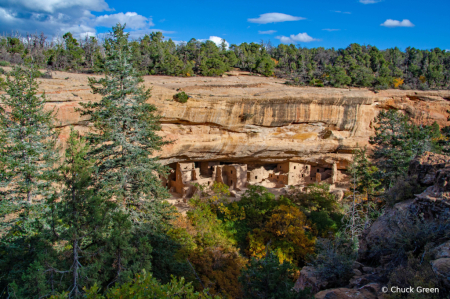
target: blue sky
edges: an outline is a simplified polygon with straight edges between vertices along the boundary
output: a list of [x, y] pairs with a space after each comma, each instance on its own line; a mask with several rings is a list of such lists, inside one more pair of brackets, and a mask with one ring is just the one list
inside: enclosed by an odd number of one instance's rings
[[410, 46], [422, 49], [441, 48], [450, 50], [450, 23], [448, 19], [450, 8], [450, 0], [427, 1], [409, 0], [361, 0], [271, 1], [265, 0], [253, 1], [231, 0], [227, 1], [185, 0], [157, 1], [89, 0], [0, 0], [0, 31], [7, 33], [17, 29], [20, 33], [42, 31], [51, 36], [59, 36], [70, 30], [76, 35], [94, 35], [108, 31], [111, 25], [119, 21], [127, 23], [132, 36], [136, 38], [155, 30], [161, 30], [166, 38], [171, 38], [175, 41], [187, 41], [191, 38], [204, 40], [209, 39], [219, 42], [222, 38], [231, 43], [270, 41], [275, 45], [282, 43], [293, 43], [308, 47], [343, 48], [354, 42], [361, 44], [374, 45], [382, 49], [396, 46], [402, 49]]

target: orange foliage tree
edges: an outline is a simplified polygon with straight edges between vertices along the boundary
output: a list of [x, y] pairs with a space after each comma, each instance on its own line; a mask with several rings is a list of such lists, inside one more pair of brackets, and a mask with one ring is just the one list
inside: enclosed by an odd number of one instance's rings
[[307, 255], [314, 253], [315, 243], [315, 238], [307, 233], [311, 228], [305, 216], [298, 208], [293, 206], [281, 205], [274, 212], [269, 220], [262, 229], [254, 229], [248, 237], [249, 245], [248, 254], [258, 258], [265, 256], [268, 246], [272, 249], [281, 261], [279, 262], [288, 261], [298, 265], [303, 265]]

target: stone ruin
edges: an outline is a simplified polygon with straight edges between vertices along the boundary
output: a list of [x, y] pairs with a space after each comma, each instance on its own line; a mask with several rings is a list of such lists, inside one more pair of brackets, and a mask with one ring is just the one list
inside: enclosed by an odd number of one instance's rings
[[215, 161], [213, 162], [180, 162], [173, 165], [170, 175], [166, 178], [160, 176], [163, 186], [167, 187], [172, 193], [176, 193], [183, 198], [191, 198], [197, 190], [196, 185], [212, 186], [214, 182], [219, 182], [227, 185], [234, 195], [236, 191], [242, 191], [249, 185], [260, 185], [269, 188], [282, 188], [288, 186], [297, 186], [305, 185], [316, 182], [326, 182], [332, 185], [341, 180], [342, 174], [337, 168], [337, 163], [332, 164], [330, 168], [315, 166], [294, 162], [287, 162], [274, 165], [234, 164], [223, 164]]

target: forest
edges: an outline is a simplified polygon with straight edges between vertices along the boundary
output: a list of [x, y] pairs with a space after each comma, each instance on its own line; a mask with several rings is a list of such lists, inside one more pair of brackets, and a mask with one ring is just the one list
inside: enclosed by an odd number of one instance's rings
[[[129, 41], [132, 54], [131, 62], [140, 75], [199, 76], [219, 76], [232, 69], [237, 68], [255, 75], [272, 76], [286, 79], [286, 84], [297, 86], [367, 87], [376, 90], [392, 88], [413, 89], [450, 89], [450, 52], [438, 48], [427, 50], [422, 50], [409, 47], [402, 51], [397, 48], [381, 50], [374, 46], [353, 44], [344, 49], [307, 48], [294, 45], [281, 44], [274, 46], [269, 42], [233, 44], [228, 47], [224, 40], [220, 46], [211, 41], [199, 41], [194, 38], [187, 42], [175, 44], [171, 39], [165, 40], [161, 32], [153, 32], [137, 40]], [[2, 36], [0, 40], [0, 66], [21, 63], [28, 58], [33, 59], [34, 63], [47, 70], [47, 76], [54, 70], [90, 73], [104, 73], [106, 54], [109, 50], [105, 39], [91, 36], [77, 39], [69, 32], [58, 39], [50, 39], [43, 34], [37, 34]]]
[[[130, 41], [122, 25], [117, 24], [100, 47], [94, 38], [79, 42], [66, 33], [64, 44], [48, 47], [43, 38], [34, 48], [10, 38], [2, 41], [2, 59], [12, 64], [9, 71], [4, 70], [0, 114], [0, 298], [313, 298], [309, 289], [298, 291], [292, 289], [302, 266], [313, 265], [318, 276], [328, 281], [330, 287], [339, 287], [346, 284], [352, 275], [362, 231], [382, 214], [384, 209], [423, 191], [421, 187], [410, 183], [405, 175], [412, 160], [426, 151], [448, 154], [450, 129], [437, 126], [417, 124], [401, 113], [393, 110], [381, 112], [374, 121], [375, 135], [369, 140], [375, 150], [369, 152], [365, 147], [355, 150], [350, 168], [351, 188], [338, 202], [327, 184], [311, 184], [304, 190], [294, 187], [285, 195], [277, 197], [262, 186], [250, 186], [240, 201], [230, 203], [227, 185], [215, 183], [210, 190], [201, 185], [189, 203], [190, 209], [185, 216], [165, 201], [169, 193], [160, 183], [158, 175], [167, 175], [168, 168], [160, 164], [153, 154], [169, 143], [156, 133], [161, 129], [155, 107], [147, 102], [152, 92], [140, 86], [142, 74], [217, 75], [233, 66], [268, 75], [279, 72], [299, 79], [300, 84], [326, 72], [327, 67], [352, 70], [351, 65], [378, 81], [384, 67], [390, 78], [403, 77], [407, 84], [434, 88], [448, 86], [449, 54], [442, 51], [392, 50], [383, 51], [354, 45], [345, 50], [299, 49], [282, 45], [273, 49], [254, 44], [217, 48], [213, 42], [199, 43], [195, 41], [177, 47], [172, 41], [163, 41], [160, 32], [136, 41]], [[45, 111], [46, 95], [37, 95], [38, 77], [45, 75], [38, 68], [99, 72], [105, 75], [101, 79], [89, 78], [92, 92], [103, 96], [99, 102], [83, 104], [78, 112], [91, 118], [92, 130], [84, 136], [72, 128], [64, 154], [57, 147], [58, 129], [54, 111]], [[427, 250], [426, 245], [450, 236], [449, 226], [428, 231], [421, 247], [408, 248], [417, 235], [401, 236], [407, 239], [382, 249], [397, 254], [389, 281], [391, 285], [404, 285], [404, 266], [409, 265], [407, 276], [421, 281], [431, 266], [420, 262]], [[427, 76], [434, 67], [442, 70], [442, 77], [420, 81], [419, 73]], [[426, 277], [428, 285], [444, 288], [435, 277]], [[418, 72], [412, 72], [413, 60]], [[373, 65], [371, 56], [379, 59]]]

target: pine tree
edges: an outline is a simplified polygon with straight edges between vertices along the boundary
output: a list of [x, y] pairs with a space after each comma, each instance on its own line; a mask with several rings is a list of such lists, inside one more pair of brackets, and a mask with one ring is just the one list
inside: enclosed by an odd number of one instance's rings
[[435, 135], [432, 126], [415, 125], [409, 119], [409, 117], [393, 110], [383, 111], [374, 120], [377, 126], [375, 128], [375, 136], [370, 138], [370, 142], [374, 147], [374, 157], [376, 159], [376, 165], [379, 170], [376, 174], [379, 178], [383, 187], [389, 190], [398, 179], [404, 177], [407, 173], [410, 161], [421, 154], [426, 151], [439, 151], [439, 147], [436, 140], [432, 139]]
[[85, 138], [79, 136], [78, 132], [72, 129], [67, 143], [68, 145], [65, 156], [65, 162], [60, 169], [61, 175], [60, 179], [63, 184], [63, 189], [61, 201], [56, 204], [60, 215], [59, 221], [64, 224], [65, 229], [59, 235], [59, 240], [67, 241], [71, 248], [72, 253], [66, 255], [70, 256], [66, 266], [69, 270], [71, 277], [69, 296], [76, 298], [80, 297], [83, 286], [89, 286], [89, 282], [92, 278], [92, 271], [95, 271], [97, 265], [92, 261], [92, 257], [99, 253], [98, 248], [95, 244], [101, 242], [108, 229], [110, 222], [111, 211], [115, 208], [116, 204], [110, 201], [106, 201], [94, 193], [94, 191], [91, 187], [93, 170], [93, 161], [87, 159], [87, 155], [89, 148], [86, 142]]
[[96, 160], [96, 187], [99, 195], [105, 198], [113, 198], [119, 201], [130, 211], [140, 207], [143, 200], [161, 199], [167, 194], [157, 178], [157, 173], [164, 173], [165, 168], [157, 163], [157, 157], [152, 157], [155, 151], [160, 150], [162, 146], [168, 143], [155, 133], [160, 130], [159, 119], [155, 114], [156, 108], [146, 102], [150, 96], [150, 91], [139, 85], [143, 80], [133, 67], [130, 47], [128, 43], [128, 34], [124, 33], [124, 26], [117, 24], [105, 42], [106, 55], [104, 68], [105, 77], [98, 80], [89, 77], [89, 83], [94, 93], [103, 95], [101, 101], [83, 105], [83, 114], [90, 116], [95, 128], [87, 137], [92, 146], [89, 156]]
[[367, 147], [356, 149], [353, 154], [353, 162], [350, 167], [350, 172], [356, 179], [355, 186], [355, 190], [363, 194], [365, 194], [366, 198], [370, 201], [371, 196], [374, 195], [375, 190], [380, 184], [380, 183], [376, 176], [377, 168], [369, 159], [367, 152]]
[[36, 80], [39, 71], [35, 68], [23, 68], [16, 66], [6, 77], [6, 95], [2, 95], [1, 99], [4, 109], [0, 110], [0, 155], [0, 188], [4, 188], [2, 198], [16, 203], [25, 201], [32, 203], [40, 198], [45, 199], [49, 194], [52, 173], [54, 173], [54, 164], [58, 158], [58, 152], [55, 147], [58, 133], [54, 128], [54, 118], [55, 114], [54, 110], [46, 111], [44, 108], [46, 101], [45, 95], [37, 96], [38, 84]]
[[124, 33], [124, 26], [117, 24], [105, 42], [104, 78], [97, 80], [90, 78], [89, 82], [93, 92], [102, 95], [100, 102], [84, 104], [82, 113], [89, 116], [95, 129], [86, 136], [92, 148], [86, 156], [95, 161], [93, 188], [97, 195], [106, 200], [113, 200], [121, 206], [111, 214], [111, 224], [108, 236], [105, 240], [105, 252], [102, 257], [103, 288], [108, 288], [117, 283], [123, 283], [133, 278], [134, 275], [144, 269], [149, 271], [151, 267], [152, 237], [158, 231], [156, 228], [171, 217], [171, 213], [164, 210], [156, 203], [167, 195], [167, 191], [159, 181], [158, 174], [164, 174], [166, 169], [157, 162], [158, 158], [153, 153], [168, 143], [156, 134], [160, 130], [159, 119], [155, 114], [157, 108], [145, 102], [150, 98], [150, 91], [139, 85], [143, 80], [133, 65], [132, 50], [128, 42], [128, 34]]

